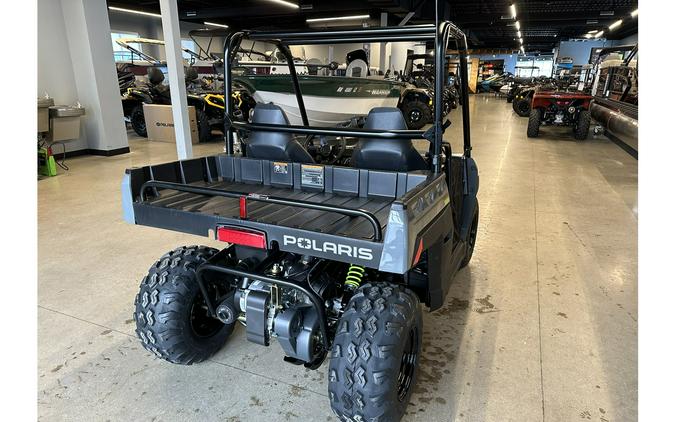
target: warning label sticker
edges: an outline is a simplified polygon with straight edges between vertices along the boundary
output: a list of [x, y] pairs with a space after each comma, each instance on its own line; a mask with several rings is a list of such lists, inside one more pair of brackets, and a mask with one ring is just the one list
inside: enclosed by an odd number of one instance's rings
[[273, 172], [276, 174], [288, 174], [288, 163], [280, 162], [274, 162], [273, 165]]
[[324, 168], [321, 166], [305, 165], [301, 165], [301, 181], [302, 185], [324, 188]]

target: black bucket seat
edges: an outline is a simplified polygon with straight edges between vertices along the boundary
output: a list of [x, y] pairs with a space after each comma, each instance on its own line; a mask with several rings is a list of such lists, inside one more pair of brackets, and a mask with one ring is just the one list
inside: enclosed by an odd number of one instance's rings
[[[411, 139], [399, 138], [382, 139], [372, 138], [361, 138], [355, 147], [351, 161], [353, 167], [359, 168], [390, 171], [405, 172], [419, 170], [426, 170], [430, 167], [427, 162], [414, 147]], [[382, 130], [406, 130], [407, 128], [404, 118], [400, 110], [394, 107], [378, 107], [372, 109], [366, 118], [365, 129]]]
[[[246, 143], [246, 156], [252, 158], [304, 163], [315, 163], [311, 156], [293, 137], [291, 133], [275, 132], [251, 131], [250, 135]], [[253, 112], [252, 123], [266, 124], [289, 125], [288, 119], [284, 111], [277, 105], [269, 103], [267, 104], [257, 104]]]

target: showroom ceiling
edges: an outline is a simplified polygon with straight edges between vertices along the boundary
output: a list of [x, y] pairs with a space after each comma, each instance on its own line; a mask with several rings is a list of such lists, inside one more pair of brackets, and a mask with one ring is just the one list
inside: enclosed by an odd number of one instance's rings
[[[560, 0], [556, 1], [534, 0], [501, 1], [497, 0], [453, 0], [440, 3], [444, 16], [459, 25], [467, 34], [471, 48], [505, 48], [518, 49], [520, 45], [515, 21], [519, 22], [523, 43], [528, 52], [550, 52], [558, 41], [573, 38], [591, 38], [599, 31], [604, 31], [602, 37], [610, 39], [622, 39], [637, 32], [637, 17], [631, 17], [631, 12], [638, 8], [636, 0]], [[434, 2], [430, 0], [292, 0], [230, 0], [178, 0], [178, 7], [182, 20], [202, 23], [206, 21], [228, 25], [234, 28], [295, 28], [360, 24], [366, 20], [372, 25], [379, 25], [380, 12], [389, 12], [389, 25], [399, 24], [411, 10], [415, 12], [408, 24], [430, 22], [434, 16]], [[109, 0], [107, 5], [159, 13], [159, 0]], [[347, 21], [333, 21], [307, 22], [307, 19], [326, 18], [369, 14], [370, 17]], [[611, 30], [607, 28], [621, 18], [622, 23]], [[516, 5], [516, 19], [512, 18], [511, 3]]]

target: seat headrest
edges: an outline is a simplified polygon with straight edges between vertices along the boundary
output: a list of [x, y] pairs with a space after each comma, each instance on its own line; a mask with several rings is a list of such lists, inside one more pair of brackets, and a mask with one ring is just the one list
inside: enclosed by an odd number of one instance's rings
[[191, 66], [187, 66], [185, 70], [185, 77], [186, 81], [191, 82], [195, 81], [199, 78], [197, 70], [193, 67]]
[[367, 116], [364, 128], [368, 129], [385, 130], [406, 130], [407, 128], [402, 112], [397, 107], [377, 107], [372, 109]]
[[148, 80], [151, 84], [156, 85], [162, 83], [164, 80], [164, 75], [161, 70], [155, 67], [150, 67], [147, 71], [147, 76]]
[[259, 104], [253, 109], [252, 123], [274, 124], [283, 125], [288, 125], [289, 121], [285, 113], [278, 105], [271, 103], [265, 103]]

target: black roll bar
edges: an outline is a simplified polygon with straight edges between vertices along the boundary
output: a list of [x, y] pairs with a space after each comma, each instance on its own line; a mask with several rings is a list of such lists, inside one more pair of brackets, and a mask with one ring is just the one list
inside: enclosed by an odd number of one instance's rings
[[291, 125], [285, 126], [277, 125], [273, 124], [249, 123], [234, 121], [230, 123], [234, 128], [250, 131], [293, 133], [305, 135], [334, 136], [385, 139], [397, 138], [414, 139], [420, 139], [424, 137], [425, 132], [417, 130], [371, 130], [355, 128], [337, 127], [315, 127]]
[[[354, 136], [376, 138], [388, 138], [401, 137], [421, 139], [420, 131], [395, 131], [347, 130], [343, 128], [309, 128], [307, 115], [293, 58], [288, 47], [289, 45], [342, 43], [351, 42], [380, 42], [434, 40], [435, 62], [434, 123], [432, 144], [430, 148], [433, 170], [436, 174], [441, 172], [441, 156], [444, 127], [442, 120], [442, 104], [447, 45], [450, 37], [456, 40], [460, 58], [460, 75], [462, 102], [464, 106], [462, 111], [463, 137], [463, 151], [466, 156], [471, 156], [470, 119], [468, 111], [468, 76], [466, 55], [468, 48], [465, 34], [456, 26], [448, 21], [439, 22], [437, 9], [435, 24], [322, 31], [294, 31], [286, 32], [242, 31], [230, 34], [225, 40], [224, 51], [224, 86], [226, 122], [226, 142], [228, 155], [233, 153], [233, 129], [259, 130], [308, 134], [319, 134], [333, 136]], [[274, 43], [286, 58], [303, 124], [303, 126], [277, 125], [255, 125], [233, 121], [231, 111], [231, 62], [239, 47], [243, 38]]]

